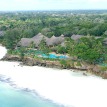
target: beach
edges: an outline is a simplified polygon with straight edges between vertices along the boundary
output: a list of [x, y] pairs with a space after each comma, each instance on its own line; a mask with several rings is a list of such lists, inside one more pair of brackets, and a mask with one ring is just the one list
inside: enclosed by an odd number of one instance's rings
[[[16, 62], [0, 61], [0, 76], [4, 76], [6, 78], [10, 78], [11, 83], [16, 85], [19, 88], [27, 88], [31, 90], [35, 90], [40, 96], [46, 99], [52, 100], [53, 102], [61, 104], [67, 107], [107, 107], [106, 99], [107, 93], [106, 94], [107, 88], [107, 80], [92, 75], [86, 76], [81, 73], [83, 72], [73, 72], [73, 70], [65, 70], [49, 68], [42, 67], [36, 66], [24, 66], [20, 65], [20, 62]], [[5, 55], [6, 51], [6, 50], [4, 47], [0, 46], [0, 58], [1, 58]]]

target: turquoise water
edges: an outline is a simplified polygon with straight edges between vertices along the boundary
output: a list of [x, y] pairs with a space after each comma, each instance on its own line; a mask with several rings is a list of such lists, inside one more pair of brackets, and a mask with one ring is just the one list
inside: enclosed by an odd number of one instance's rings
[[60, 55], [62, 56], [58, 56], [54, 54], [45, 55], [47, 54], [42, 54], [42, 57], [46, 58], [59, 59], [66, 59], [67, 57], [68, 56]]
[[[36, 56], [40, 55], [44, 58], [58, 59], [64, 59], [69, 58], [67, 56], [63, 55], [58, 56], [57, 54], [45, 54], [44, 52], [37, 50], [27, 50], [26, 55], [31, 55], [32, 54]], [[16, 53], [20, 53], [20, 51], [19, 50], [15, 50]]]
[[1, 83], [0, 81], [0, 107], [62, 107], [60, 106], [55, 104], [47, 100], [44, 100], [38, 96], [35, 95], [35, 96], [28, 92], [23, 91], [19, 90], [17, 90], [4, 83]]

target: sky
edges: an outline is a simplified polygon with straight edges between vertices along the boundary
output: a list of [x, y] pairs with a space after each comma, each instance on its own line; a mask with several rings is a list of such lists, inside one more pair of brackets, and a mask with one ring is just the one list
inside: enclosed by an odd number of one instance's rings
[[78, 9], [76, 10], [81, 9], [107, 9], [107, 0], [0, 0], [0, 11], [8, 11], [23, 10], [73, 10], [74, 8], [74, 10]]

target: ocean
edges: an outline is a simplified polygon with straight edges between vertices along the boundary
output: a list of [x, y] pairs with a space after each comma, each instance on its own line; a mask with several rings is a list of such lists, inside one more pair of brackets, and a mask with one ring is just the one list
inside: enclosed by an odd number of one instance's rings
[[5, 83], [0, 82], [0, 107], [61, 107], [61, 106], [51, 102], [52, 101], [42, 99], [41, 97], [35, 95], [35, 96], [29, 92], [23, 91], [24, 90], [15, 89], [7, 84]]

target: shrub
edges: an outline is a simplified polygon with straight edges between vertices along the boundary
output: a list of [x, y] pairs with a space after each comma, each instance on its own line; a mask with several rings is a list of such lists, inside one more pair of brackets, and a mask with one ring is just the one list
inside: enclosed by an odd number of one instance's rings
[[107, 71], [107, 66], [101, 66], [100, 69], [101, 67], [101, 71]]
[[80, 62], [78, 61], [76, 65], [77, 66], [82, 66]]
[[70, 68], [71, 66], [71, 61], [69, 60], [60, 60], [60, 64], [61, 64], [63, 68]]

